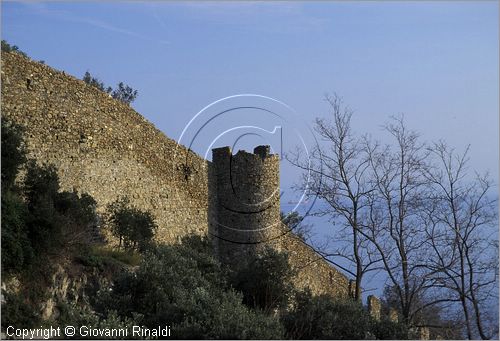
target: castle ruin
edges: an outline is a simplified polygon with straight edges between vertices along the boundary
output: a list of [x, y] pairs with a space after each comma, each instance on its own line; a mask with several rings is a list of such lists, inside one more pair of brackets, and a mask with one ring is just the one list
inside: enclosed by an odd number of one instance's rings
[[239, 151], [236, 155], [232, 155], [231, 149], [227, 147], [214, 149], [212, 161], [214, 177], [213, 181], [216, 200], [213, 205], [214, 213], [210, 222], [209, 233], [214, 239], [215, 247], [221, 261], [230, 264], [237, 260], [251, 259], [264, 245], [273, 244], [283, 233], [280, 217], [279, 159], [277, 155], [270, 154], [270, 146], [260, 146], [255, 148], [254, 153]]
[[256, 252], [266, 244], [288, 253], [291, 266], [297, 271], [296, 286], [300, 288], [309, 287], [314, 294], [327, 294], [337, 297], [348, 297], [350, 280], [295, 235], [286, 231], [280, 222], [279, 189], [279, 159], [264, 146], [257, 147], [253, 153], [241, 151], [233, 155], [228, 147], [213, 150], [213, 162], [208, 161], [170, 139], [129, 106], [111, 98], [106, 94], [76, 78], [17, 54], [2, 52], [1, 84], [2, 104], [2, 115], [25, 128], [25, 137], [28, 156], [40, 163], [49, 163], [57, 167], [62, 189], [92, 195], [98, 203], [97, 212], [104, 213], [108, 204], [121, 197], [128, 197], [132, 205], [152, 213], [159, 227], [156, 237], [158, 242], [173, 243], [190, 234], [215, 236], [214, 243], [221, 260], [231, 262]]

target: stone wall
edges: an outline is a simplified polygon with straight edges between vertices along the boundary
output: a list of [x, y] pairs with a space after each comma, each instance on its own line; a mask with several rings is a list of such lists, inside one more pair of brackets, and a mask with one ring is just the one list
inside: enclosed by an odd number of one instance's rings
[[367, 308], [369, 313], [374, 319], [379, 320], [380, 320], [381, 314], [381, 303], [379, 299], [375, 296], [371, 295], [367, 297]]
[[78, 79], [41, 64], [29, 60], [17, 54], [2, 52], [1, 86], [2, 102], [2, 116], [11, 119], [26, 128], [25, 136], [30, 157], [53, 164], [58, 168], [63, 189], [89, 193], [97, 200], [101, 213], [107, 204], [122, 196], [128, 197], [134, 206], [152, 211], [160, 228], [158, 239], [165, 242], [172, 242], [189, 233], [205, 234], [208, 227], [207, 208], [208, 204], [207, 162], [167, 137], [144, 118], [127, 105], [113, 99], [108, 95]]
[[234, 155], [229, 147], [213, 149], [213, 177], [209, 191], [216, 198], [210, 208], [214, 210], [213, 218], [210, 224], [210, 233], [213, 237], [219, 257], [227, 264], [240, 263], [249, 259], [263, 246], [274, 239], [278, 238], [281, 231], [280, 210], [279, 159], [277, 155], [270, 155], [268, 146], [261, 146], [256, 148], [253, 154], [241, 151]]
[[[2, 103], [2, 117], [8, 118], [25, 127], [25, 134], [29, 156], [40, 162], [52, 163], [58, 168], [62, 189], [89, 193], [97, 200], [99, 212], [105, 212], [106, 205], [125, 195], [138, 208], [152, 212], [159, 227], [157, 238], [160, 242], [173, 243], [188, 234], [206, 234], [209, 230], [209, 221], [213, 221], [219, 211], [213, 206], [217, 199], [211, 164], [167, 137], [133, 109], [78, 79], [14, 53], [2, 52], [1, 87]], [[309, 286], [314, 293], [329, 293], [336, 296], [348, 296], [349, 281], [346, 277], [326, 262], [299, 239], [280, 227], [284, 234], [273, 245], [289, 253], [291, 263], [299, 272], [296, 282], [299, 287]], [[260, 156], [260, 149], [256, 154], [244, 153], [240, 155], [242, 171], [247, 158], [261, 158], [264, 167], [255, 172], [255, 180], [270, 179], [279, 183], [279, 163], [270, 158]], [[268, 196], [267, 190], [275, 187], [265, 185], [261, 193], [246, 199], [255, 200], [261, 195]], [[277, 200], [271, 208], [279, 217], [279, 205]], [[264, 220], [275, 219], [262, 216]], [[228, 220], [232, 215], [224, 215]]]
[[314, 294], [328, 294], [334, 297], [345, 298], [349, 297], [349, 281], [347, 277], [334, 267], [327, 262], [320, 256], [309, 246], [303, 242], [300, 238], [291, 233], [285, 233], [280, 241], [281, 250], [288, 253], [290, 264], [297, 270], [298, 274], [295, 283], [297, 287], [302, 288], [309, 287]]

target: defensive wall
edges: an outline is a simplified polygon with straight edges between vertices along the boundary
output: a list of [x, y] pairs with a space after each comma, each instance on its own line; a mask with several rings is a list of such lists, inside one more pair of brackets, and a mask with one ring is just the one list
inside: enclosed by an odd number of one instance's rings
[[[310, 287], [314, 294], [326, 293], [339, 297], [346, 297], [349, 292], [349, 279], [320, 257], [297, 237], [286, 231], [284, 227], [272, 217], [279, 216], [279, 192], [273, 193], [279, 184], [279, 163], [265, 150], [256, 150], [254, 154], [242, 152], [232, 156], [229, 149], [214, 150], [214, 160], [222, 160], [217, 167], [170, 139], [129, 106], [113, 99], [108, 95], [76, 78], [43, 64], [32, 61], [15, 53], [2, 52], [1, 83], [1, 105], [2, 117], [12, 120], [25, 128], [25, 137], [29, 156], [41, 163], [51, 163], [57, 167], [62, 189], [90, 194], [97, 200], [99, 213], [105, 212], [106, 206], [120, 197], [128, 197], [132, 205], [152, 213], [159, 227], [156, 238], [159, 242], [172, 243], [189, 234], [225, 235], [229, 241], [240, 236], [229, 234], [213, 224], [217, 222], [230, 227], [232, 219], [237, 219], [234, 213], [223, 212], [219, 205], [224, 202], [224, 207], [234, 211], [259, 208], [260, 203], [267, 205], [267, 212], [255, 216], [256, 222], [267, 224], [278, 223], [277, 228], [263, 233], [260, 238], [273, 240], [273, 246], [288, 252], [291, 264], [298, 270], [296, 284], [300, 287]], [[225, 197], [217, 196], [217, 192], [225, 192], [227, 184], [217, 181], [217, 173], [228, 171], [224, 163], [232, 158], [235, 162], [230, 169], [240, 175], [250, 170], [252, 176], [240, 184], [244, 188], [256, 186], [262, 190], [255, 192], [237, 192], [238, 201]], [[259, 157], [261, 163], [249, 163], [260, 167], [248, 169], [244, 164]], [[217, 243], [219, 252], [225, 240]]]

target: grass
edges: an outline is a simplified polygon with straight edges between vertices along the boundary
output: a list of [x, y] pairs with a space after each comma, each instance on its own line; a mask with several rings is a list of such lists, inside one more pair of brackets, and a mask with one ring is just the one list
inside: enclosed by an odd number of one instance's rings
[[134, 251], [128, 251], [117, 249], [106, 247], [95, 247], [94, 250], [94, 254], [98, 255], [98, 256], [111, 258], [130, 266], [138, 266], [142, 258], [138, 252]]
[[102, 269], [106, 264], [113, 263], [117, 263], [133, 267], [139, 265], [142, 257], [138, 252], [118, 249], [107, 246], [92, 246], [89, 250], [85, 255], [78, 257], [80, 262], [85, 265], [100, 268]]

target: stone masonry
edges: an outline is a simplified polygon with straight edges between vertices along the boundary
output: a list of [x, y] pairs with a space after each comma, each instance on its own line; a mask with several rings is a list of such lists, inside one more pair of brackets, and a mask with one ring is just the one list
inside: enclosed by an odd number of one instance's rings
[[260, 146], [255, 149], [253, 154], [242, 151], [233, 156], [229, 147], [213, 149], [214, 187], [213, 191], [216, 199], [212, 206], [215, 211], [210, 226], [210, 234], [213, 236], [220, 259], [229, 264], [251, 258], [263, 246], [280, 237], [282, 231], [280, 217], [279, 159], [277, 155], [270, 155], [268, 146]]
[[371, 295], [367, 297], [367, 306], [369, 314], [376, 320], [380, 320], [381, 314], [381, 303], [379, 299], [375, 296]]
[[[132, 205], [152, 213], [159, 227], [156, 238], [158, 242], [173, 243], [190, 234], [224, 234], [227, 240], [250, 241], [273, 240], [272, 245], [288, 253], [291, 265], [298, 270], [297, 287], [310, 287], [314, 294], [326, 293], [338, 297], [347, 297], [349, 293], [349, 279], [325, 261], [298, 238], [285, 230], [279, 221], [279, 161], [264, 147], [259, 147], [252, 153], [242, 152], [232, 155], [229, 149], [215, 149], [214, 157], [215, 166], [166, 136], [129, 106], [113, 99], [108, 95], [76, 78], [16, 54], [1, 52], [1, 103], [2, 117], [13, 121], [25, 128], [25, 138], [29, 155], [40, 163], [51, 163], [57, 167], [62, 189], [90, 194], [97, 200], [99, 213], [105, 212], [108, 204], [121, 197], [128, 197]], [[235, 211], [245, 211], [246, 232], [236, 228], [242, 220]], [[228, 257], [226, 241], [217, 242], [218, 251]], [[229, 174], [233, 181], [232, 185], [219, 181]], [[277, 227], [259, 231], [258, 225]], [[241, 252], [253, 252], [250, 246]], [[221, 197], [220, 193], [230, 194]]]

